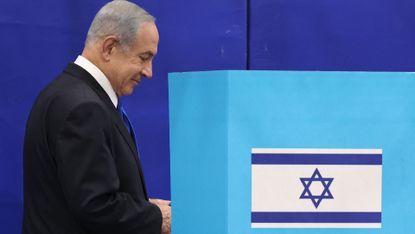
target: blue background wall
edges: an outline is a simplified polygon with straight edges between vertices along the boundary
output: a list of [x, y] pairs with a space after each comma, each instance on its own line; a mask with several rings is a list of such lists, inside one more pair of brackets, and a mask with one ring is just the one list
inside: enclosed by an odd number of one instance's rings
[[[167, 80], [167, 73], [181, 71], [237, 69], [319, 70], [410, 71], [414, 71], [415, 48], [412, 44], [415, 40], [415, 19], [412, 15], [415, 2], [408, 0], [369, 0], [365, 1], [349, 0], [213, 0], [207, 1], [163, 0], [134, 0], [156, 16], [161, 38], [154, 66], [154, 78], [141, 84], [132, 96], [125, 99], [125, 104], [136, 130], [150, 195], [154, 197], [170, 198]], [[44, 0], [30, 1], [18, 0], [8, 1], [2, 0], [0, 8], [0, 72], [0, 233], [20, 233], [23, 188], [22, 183], [22, 145], [25, 122], [33, 102], [39, 91], [82, 51], [85, 35], [95, 13], [107, 1], [91, 0]]]
[[415, 2], [410, 0], [317, 0], [250, 0], [250, 51], [249, 68], [254, 69], [293, 70], [329, 70], [352, 71], [414, 71], [415, 51], [414, 41], [415, 37], [415, 18], [413, 14], [415, 7]]

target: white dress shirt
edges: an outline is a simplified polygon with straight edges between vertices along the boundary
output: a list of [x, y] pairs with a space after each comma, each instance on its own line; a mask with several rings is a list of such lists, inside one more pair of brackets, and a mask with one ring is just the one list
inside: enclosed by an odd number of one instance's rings
[[75, 61], [74, 63], [78, 65], [84, 69], [93, 76], [93, 77], [99, 84], [104, 90], [110, 98], [115, 107], [117, 107], [118, 103], [118, 99], [116, 94], [110, 82], [103, 72], [91, 62], [87, 59], [81, 55], [79, 55]]

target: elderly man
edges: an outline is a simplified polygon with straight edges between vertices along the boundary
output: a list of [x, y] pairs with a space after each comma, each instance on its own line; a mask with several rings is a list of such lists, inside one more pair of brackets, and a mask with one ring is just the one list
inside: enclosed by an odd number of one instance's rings
[[34, 104], [27, 123], [24, 146], [24, 209], [22, 233], [39, 234], [77, 234], [98, 233], [125, 234], [170, 233], [170, 210], [169, 201], [148, 198], [133, 129], [120, 102], [120, 97], [131, 94], [143, 77], [152, 78], [152, 60], [157, 52], [159, 37], [153, 17], [140, 7], [127, 1], [114, 1], [105, 5], [96, 15], [90, 27], [82, 55], [68, 65], [61, 75], [42, 91]]

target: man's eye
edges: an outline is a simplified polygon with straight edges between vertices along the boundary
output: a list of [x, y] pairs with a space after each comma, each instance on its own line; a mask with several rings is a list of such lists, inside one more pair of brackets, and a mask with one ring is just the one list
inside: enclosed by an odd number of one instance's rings
[[140, 59], [143, 61], [148, 61], [150, 58], [151, 57], [145, 56], [140, 56]]

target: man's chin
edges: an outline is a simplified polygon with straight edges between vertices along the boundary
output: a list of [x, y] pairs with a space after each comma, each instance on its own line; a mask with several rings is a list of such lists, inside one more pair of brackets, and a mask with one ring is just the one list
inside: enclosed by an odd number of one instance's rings
[[128, 96], [133, 94], [134, 90], [134, 89], [132, 86], [130, 89], [126, 90], [125, 89], [121, 96]]

